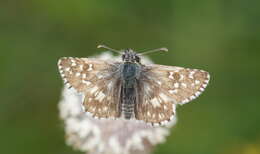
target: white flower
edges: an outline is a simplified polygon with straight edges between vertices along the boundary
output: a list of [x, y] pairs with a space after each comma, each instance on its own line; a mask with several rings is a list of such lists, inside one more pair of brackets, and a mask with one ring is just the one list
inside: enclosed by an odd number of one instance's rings
[[[62, 98], [59, 103], [60, 117], [64, 122], [65, 126], [66, 140], [67, 144], [73, 146], [75, 149], [92, 154], [147, 154], [151, 152], [153, 147], [157, 144], [165, 142], [166, 136], [168, 136], [170, 132], [170, 128], [176, 123], [176, 117], [165, 127], [153, 127], [145, 123], [133, 120], [129, 120], [119, 119], [115, 120], [109, 119], [96, 119], [84, 113], [82, 108], [81, 103], [83, 96], [77, 93], [75, 90], [64, 87], [62, 94]], [[118, 57], [113, 57], [110, 53], [106, 52], [96, 58], [107, 59], [112, 59], [110, 58], [118, 59]], [[147, 64], [152, 62], [148, 59], [142, 57], [142, 62]]]

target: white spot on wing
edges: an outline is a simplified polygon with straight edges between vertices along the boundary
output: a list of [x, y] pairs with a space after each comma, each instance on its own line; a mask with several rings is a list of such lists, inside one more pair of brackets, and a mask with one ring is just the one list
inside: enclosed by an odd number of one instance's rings
[[107, 111], [108, 109], [107, 105], [106, 107], [105, 105], [103, 108], [103, 111]]
[[179, 83], [174, 83], [174, 87], [177, 88], [179, 88]]
[[183, 80], [184, 79], [184, 75], [181, 74], [180, 76], [180, 80]]
[[173, 74], [173, 72], [170, 72], [169, 78], [172, 79], [174, 79]]
[[189, 100], [187, 99], [184, 100], [180, 103], [184, 104], [189, 102]]
[[98, 89], [98, 87], [97, 86], [93, 87], [91, 90], [90, 88], [90, 93], [92, 94], [96, 92]]
[[197, 97], [202, 93], [198, 91], [195, 93], [195, 97], [196, 95]]
[[200, 88], [199, 90], [202, 91], [204, 91], [204, 88]]
[[185, 88], [187, 88], [187, 84], [185, 83], [181, 83], [181, 85]]
[[89, 69], [88, 67], [87, 71], [92, 71], [93, 69], [93, 64], [89, 64]]
[[104, 78], [102, 77], [104, 76], [99, 73], [95, 75], [99, 78], [98, 79]]
[[149, 111], [147, 111], [147, 116], [150, 117], [151, 115]]
[[110, 81], [107, 86], [108, 86], [108, 89], [112, 89], [112, 81]]
[[168, 101], [169, 99], [169, 97], [163, 93], [160, 93], [159, 95], [164, 101]]
[[176, 89], [172, 90], [169, 90], [169, 93], [174, 94], [175, 94], [179, 91]]
[[196, 98], [196, 97], [192, 95], [191, 97], [190, 95], [190, 100], [192, 100]]
[[154, 108], [156, 107], [160, 107], [160, 103], [158, 99], [156, 97], [152, 99], [151, 102]]
[[106, 95], [102, 92], [100, 91], [96, 97], [95, 100], [98, 100], [99, 102], [103, 102], [102, 101], [105, 97]]
[[189, 74], [189, 78], [194, 79], [194, 76], [193, 76], [195, 72], [196, 71], [191, 71]]
[[201, 83], [200, 82], [199, 80], [195, 80], [195, 84], [197, 85]]
[[82, 80], [82, 83], [86, 84], [87, 86], [91, 84], [91, 82], [86, 80]]
[[79, 65], [79, 68], [82, 72], [83, 70], [83, 65]]

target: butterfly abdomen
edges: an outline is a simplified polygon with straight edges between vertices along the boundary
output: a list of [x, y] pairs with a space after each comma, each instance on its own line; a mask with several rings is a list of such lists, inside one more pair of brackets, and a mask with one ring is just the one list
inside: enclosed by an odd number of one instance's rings
[[123, 88], [123, 92], [122, 107], [122, 111], [124, 118], [129, 119], [131, 118], [134, 112], [135, 100], [136, 102], [135, 89], [133, 88]]

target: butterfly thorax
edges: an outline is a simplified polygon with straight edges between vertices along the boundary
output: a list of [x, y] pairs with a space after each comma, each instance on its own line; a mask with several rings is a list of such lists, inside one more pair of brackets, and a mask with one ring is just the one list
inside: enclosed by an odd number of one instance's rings
[[135, 81], [138, 76], [139, 71], [139, 67], [138, 64], [134, 63], [131, 63], [127, 62], [123, 64], [122, 73], [122, 77], [124, 88], [134, 88]]

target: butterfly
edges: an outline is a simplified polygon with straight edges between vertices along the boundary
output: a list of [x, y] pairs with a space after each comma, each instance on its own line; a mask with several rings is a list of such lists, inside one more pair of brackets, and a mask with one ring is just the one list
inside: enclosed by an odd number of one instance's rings
[[127, 49], [120, 51], [110, 48], [104, 45], [99, 45], [98, 48], [104, 48], [118, 53], [122, 56], [122, 61], [118, 62], [110, 60], [104, 60], [92, 58], [80, 58], [64, 57], [59, 59], [58, 64], [59, 71], [63, 80], [70, 88], [74, 88], [77, 92], [82, 93], [84, 97], [82, 104], [85, 112], [97, 118], [114, 118], [135, 119], [140, 120], [153, 125], [163, 125], [172, 120], [175, 113], [176, 105], [187, 103], [196, 98], [203, 92], [209, 82], [210, 76], [208, 72], [202, 70], [185, 68], [181, 67], [152, 64], [145, 65], [141, 63], [141, 55], [159, 51], [168, 51], [168, 48], [161, 48], [142, 53], [137, 53], [131, 49]]

